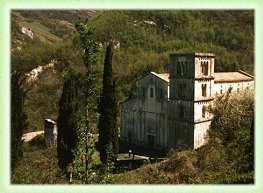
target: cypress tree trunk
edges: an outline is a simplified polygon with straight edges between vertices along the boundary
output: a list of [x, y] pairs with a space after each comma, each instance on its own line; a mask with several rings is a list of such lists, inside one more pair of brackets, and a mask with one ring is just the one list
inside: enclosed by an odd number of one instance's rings
[[100, 158], [101, 162], [105, 164], [111, 162], [115, 162], [117, 157], [118, 145], [118, 133], [116, 120], [117, 118], [117, 105], [115, 93], [115, 80], [113, 79], [112, 60], [113, 53], [112, 50], [112, 43], [107, 47], [104, 63], [103, 86], [103, 88], [98, 107], [98, 110], [100, 115], [98, 127], [99, 131], [99, 142]]
[[68, 164], [72, 162], [74, 157], [73, 156], [72, 150], [76, 147], [77, 133], [77, 121], [78, 103], [78, 99], [77, 101], [78, 95], [78, 81], [77, 76], [70, 76], [65, 82], [63, 86], [63, 92], [59, 102], [59, 114], [57, 120], [58, 131], [57, 142], [57, 147], [58, 163], [60, 167], [60, 168], [65, 169], [68, 165]]
[[11, 170], [13, 171], [18, 162], [22, 157], [23, 156], [22, 145], [23, 141], [21, 140], [23, 133], [23, 131], [27, 129], [28, 126], [27, 117], [23, 109], [26, 92], [23, 87], [24, 78], [22, 80], [21, 73], [13, 72], [11, 78]]

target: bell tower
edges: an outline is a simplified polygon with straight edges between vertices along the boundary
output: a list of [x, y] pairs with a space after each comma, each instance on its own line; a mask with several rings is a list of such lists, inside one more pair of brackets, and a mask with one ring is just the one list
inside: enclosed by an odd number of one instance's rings
[[214, 93], [213, 94], [214, 76], [214, 54], [208, 53], [191, 53], [187, 54], [171, 54], [169, 63], [170, 81], [170, 100], [168, 122], [170, 134], [170, 147], [182, 146], [193, 147], [196, 149], [205, 143], [205, 136], [211, 122], [211, 115], [208, 113], [207, 108], [213, 99]]

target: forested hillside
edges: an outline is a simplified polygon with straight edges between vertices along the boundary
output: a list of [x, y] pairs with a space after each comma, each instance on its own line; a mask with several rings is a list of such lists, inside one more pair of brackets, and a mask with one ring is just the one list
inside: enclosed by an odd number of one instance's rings
[[[109, 94], [115, 97], [113, 105], [135, 96], [135, 85], [137, 80], [151, 71], [162, 73], [168, 73], [169, 54], [174, 53], [197, 52], [207, 52], [215, 54], [215, 71], [236, 71], [240, 69], [254, 75], [254, 12], [247, 10], [114, 10], [98, 10], [94, 11], [80, 10], [13, 10], [11, 14], [11, 70], [13, 75], [19, 73], [19, 86], [25, 93], [22, 101], [24, 106], [14, 108], [23, 110], [23, 116], [18, 120], [26, 126], [16, 128], [24, 132], [44, 129], [44, 120], [49, 118], [61, 123], [67, 122], [72, 123], [70, 118], [58, 118], [59, 102], [62, 95], [62, 90], [66, 90], [70, 97], [62, 98], [60, 106], [66, 116], [73, 114], [78, 134], [78, 139], [70, 134], [66, 137], [78, 141], [78, 148], [72, 149], [58, 137], [64, 149], [71, 153], [73, 152], [77, 162], [73, 161], [65, 171], [58, 166], [58, 156], [63, 159], [68, 157], [57, 153], [55, 148], [46, 148], [43, 135], [21, 145], [25, 157], [19, 155], [16, 168], [12, 168], [11, 183], [34, 184], [67, 183], [117, 183], [190, 184], [215, 184], [254, 183], [254, 127], [253, 123], [254, 105], [254, 95], [250, 92], [239, 93], [235, 95], [228, 93], [216, 98], [215, 107], [208, 110], [215, 115], [209, 133], [209, 140], [207, 144], [197, 150], [170, 151], [165, 161], [153, 164], [152, 158], [146, 160], [140, 156], [135, 158], [129, 155], [127, 149], [118, 152], [117, 157], [120, 165], [101, 164], [97, 144], [98, 138], [96, 102], [101, 98], [102, 84], [102, 72], [106, 48], [113, 41], [112, 58], [106, 60], [112, 64], [111, 79], [105, 78], [104, 83], [114, 82], [109, 88], [116, 88], [116, 93]], [[72, 77], [77, 82], [86, 82], [72, 86], [75, 90], [63, 87], [63, 83]], [[79, 21], [75, 24], [76, 19], [84, 20], [88, 26], [94, 26], [94, 31]], [[121, 163], [130, 163], [129, 167], [122, 167]], [[86, 139], [93, 136], [88, 147]], [[107, 147], [106, 153], [108, 155], [112, 142]], [[28, 32], [27, 34], [22, 32], [22, 27]], [[67, 131], [73, 128], [66, 126]], [[19, 139], [21, 133], [16, 133]], [[69, 177], [73, 174], [73, 181]], [[16, 98], [12, 90], [12, 96]], [[109, 108], [105, 112], [109, 114]], [[10, 114], [16, 114], [15, 110]], [[119, 124], [119, 116], [116, 123]], [[80, 170], [74, 166], [80, 166]], [[92, 106], [91, 110], [86, 109]], [[85, 97], [85, 102], [81, 101]]]
[[[63, 80], [69, 70], [82, 72], [82, 53], [81, 44], [76, 37], [74, 26], [74, 20], [80, 18], [96, 28], [94, 32], [94, 38], [100, 43], [101, 49], [98, 68], [102, 67], [106, 44], [114, 39], [115, 45], [113, 63], [115, 75], [118, 77], [117, 94], [119, 102], [134, 96], [135, 81], [151, 71], [162, 73], [168, 71], [168, 57], [170, 53], [195, 52], [210, 52], [215, 53], [215, 71], [233, 71], [241, 69], [254, 75], [254, 12], [248, 10], [244, 11], [236, 10], [198, 11], [190, 10], [116, 10], [109, 11], [63, 10], [58, 11], [52, 10], [41, 11], [37, 10], [15, 10], [11, 12], [12, 32], [11, 41], [12, 41], [11, 64], [12, 71], [20, 71], [27, 73], [39, 66], [46, 66], [51, 60], [55, 61], [54, 66], [46, 68], [39, 74], [35, 80], [27, 84], [31, 90], [26, 100], [26, 108], [29, 118], [29, 130], [41, 130], [45, 118], [56, 119], [58, 111], [58, 101], [61, 95]], [[34, 35], [33, 40], [21, 32], [21, 27], [31, 28]]]
[[[254, 31], [253, 12], [245, 11], [236, 11], [156, 11], [121, 11], [101, 12], [91, 19], [90, 23], [97, 28], [96, 38], [101, 42], [106, 42], [113, 39], [120, 43], [121, 51], [126, 51], [130, 59], [129, 54], [134, 55], [142, 52], [146, 53], [152, 52], [163, 57], [173, 52], [212, 52], [216, 54], [216, 71], [226, 71], [235, 70], [235, 68], [240, 68], [247, 71], [253, 72], [253, 55]], [[161, 58], [160, 63], [166, 63]], [[142, 59], [138, 56], [138, 60]]]

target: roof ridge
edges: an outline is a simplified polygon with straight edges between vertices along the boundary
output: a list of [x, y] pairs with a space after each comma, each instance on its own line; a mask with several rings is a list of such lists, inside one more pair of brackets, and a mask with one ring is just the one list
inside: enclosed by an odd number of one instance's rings
[[238, 71], [239, 72], [215, 72], [214, 74], [215, 78], [214, 81], [217, 82], [227, 82], [242, 81], [246, 81], [253, 80], [254, 78], [254, 77], [247, 73]]
[[168, 78], [167, 80], [165, 77], [162, 76], [165, 74], [165, 75], [169, 75], [169, 73], [165, 73], [160, 74], [157, 73], [152, 71], [153, 72], [149, 72], [152, 74], [158, 77], [167, 82], [169, 82], [169, 76]]
[[240, 73], [250, 77], [253, 78], [254, 78], [254, 76], [249, 74], [250, 73], [244, 72], [246, 71], [239, 70]]

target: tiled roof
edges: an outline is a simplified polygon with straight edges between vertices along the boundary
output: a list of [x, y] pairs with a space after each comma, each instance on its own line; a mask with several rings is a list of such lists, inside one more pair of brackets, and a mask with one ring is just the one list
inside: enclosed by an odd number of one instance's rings
[[[214, 80], [215, 83], [230, 82], [250, 81], [254, 79], [255, 78], [251, 75], [245, 72], [241, 71], [238, 72], [215, 72], [214, 75], [215, 79]], [[154, 75], [166, 81], [167, 82], [169, 82], [169, 73], [158, 74], [154, 72], [150, 72]]]
[[157, 76], [162, 79], [166, 81], [167, 82], [169, 82], [169, 73], [158, 74], [154, 72], [150, 72], [153, 74], [156, 76]]
[[214, 75], [215, 79], [214, 80], [215, 83], [230, 82], [248, 81], [250, 81], [254, 79], [254, 77], [253, 76], [246, 73], [242, 71], [238, 71], [240, 72], [215, 72]]

